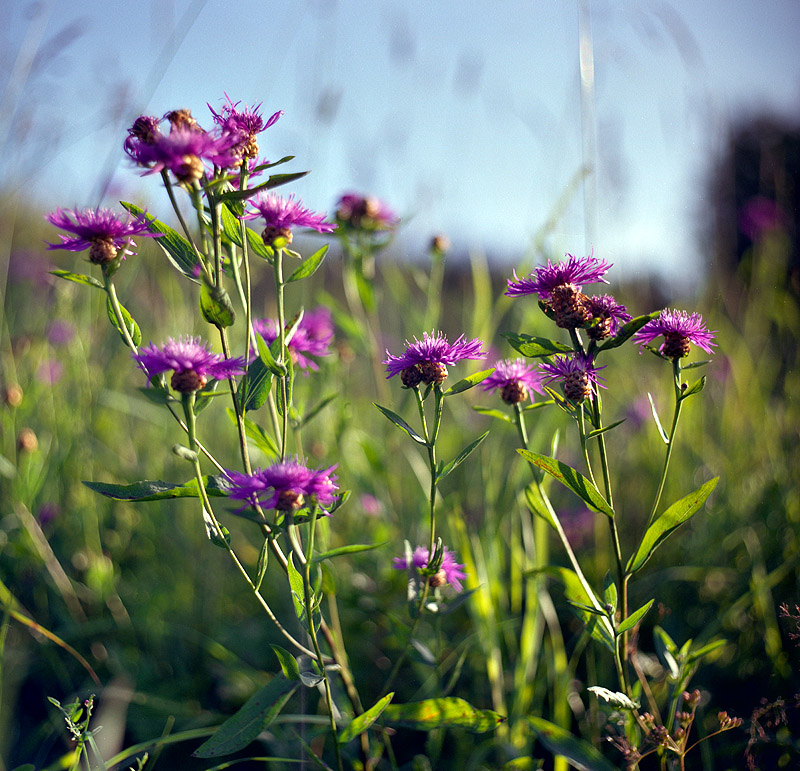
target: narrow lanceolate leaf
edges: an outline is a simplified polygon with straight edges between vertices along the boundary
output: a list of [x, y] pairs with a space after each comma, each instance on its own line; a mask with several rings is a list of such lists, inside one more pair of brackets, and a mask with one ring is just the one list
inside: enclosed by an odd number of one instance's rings
[[460, 380], [443, 392], [445, 397], [454, 395], [470, 389], [479, 384], [493, 373], [496, 368], [492, 367], [475, 373]]
[[532, 464], [545, 471], [571, 490], [582, 499], [591, 510], [604, 514], [610, 518], [614, 518], [614, 511], [590, 480], [571, 467], [553, 458], [523, 449], [518, 449], [519, 454]]
[[[273, 374], [279, 377], [283, 377], [288, 373], [288, 369], [285, 365], [278, 362], [272, 350], [272, 346], [268, 346], [263, 337], [259, 333], [256, 336], [257, 347], [260, 359]], [[280, 346], [279, 339], [275, 338], [278, 343], [278, 349]]]
[[614, 337], [606, 341], [598, 347], [597, 351], [612, 349], [620, 346], [626, 342], [638, 331], [651, 320], [660, 315], [660, 311], [656, 311], [650, 314], [636, 317], [622, 326]]
[[223, 287], [209, 287], [203, 282], [200, 294], [200, 304], [201, 312], [205, 320], [219, 328], [225, 328], [233, 325], [235, 321], [235, 311], [229, 295]]
[[384, 709], [381, 722], [424, 731], [428, 731], [443, 727], [461, 728], [472, 733], [483, 733], [495, 729], [508, 719], [493, 711], [477, 709], [461, 698], [449, 697], [447, 698], [437, 698], [406, 704], [391, 704]]
[[239, 403], [243, 414], [249, 411], [259, 409], [267, 400], [272, 385], [273, 375], [262, 360], [258, 358], [249, 365], [246, 376], [242, 381], [239, 389], [240, 395]]
[[373, 403], [388, 419], [404, 431], [416, 442], [423, 445], [427, 445], [425, 439], [421, 436], [402, 418], [391, 410], [376, 403]]
[[650, 601], [631, 614], [619, 624], [618, 633], [621, 634], [633, 629], [641, 620], [651, 607], [654, 601], [651, 599]]
[[309, 171], [272, 175], [264, 182], [252, 188], [241, 190], [235, 190], [227, 192], [220, 196], [219, 200], [224, 202], [229, 201], [239, 201], [244, 200], [264, 191], [293, 182], [307, 175]]
[[249, 228], [247, 228], [246, 233], [249, 251], [264, 259], [270, 264], [274, 264], [274, 250], [265, 244], [262, 237]]
[[[193, 479], [183, 484], [174, 484], [158, 480], [144, 480], [126, 485], [121, 485], [98, 482], [83, 481], [83, 484], [99, 494], [117, 500], [136, 502], [143, 502], [186, 497], [199, 497], [197, 481]], [[223, 497], [227, 496], [231, 485], [225, 476], [204, 476], [203, 480], [206, 491], [209, 496]]]
[[282, 647], [275, 645], [271, 645], [272, 650], [276, 655], [279, 661], [283, 674], [288, 680], [297, 681], [299, 682], [301, 678], [299, 665], [295, 657]]
[[338, 738], [339, 744], [345, 744], [358, 736], [369, 728], [381, 714], [391, 701], [395, 692], [390, 692], [370, 708], [360, 715], [354, 718], [340, 733]]
[[242, 222], [228, 206], [233, 206], [233, 202], [229, 204], [223, 204], [220, 208], [220, 219], [224, 236], [238, 247], [242, 247]]
[[680, 394], [680, 399], [682, 400], [688, 398], [688, 397], [701, 392], [704, 388], [706, 384], [706, 376], [703, 376], [697, 381]]
[[626, 419], [622, 419], [607, 426], [597, 429], [593, 430], [587, 434], [587, 439], [594, 438], [609, 431], [623, 423]]
[[650, 404], [653, 417], [657, 428], [662, 439], [665, 444], [669, 444], [669, 439], [663, 427], [659, 418], [655, 404], [651, 394], [648, 392], [648, 397]]
[[473, 410], [479, 413], [487, 416], [505, 421], [509, 423], [513, 423], [512, 418], [507, 414], [499, 410], [492, 408], [487, 408], [474, 405]]
[[103, 283], [91, 276], [82, 274], [79, 274], [64, 270], [54, 270], [49, 273], [63, 279], [101, 289], [105, 289]]
[[716, 486], [719, 477], [715, 477], [693, 492], [673, 504], [649, 526], [636, 553], [631, 558], [625, 570], [629, 573], [634, 573], [644, 565], [656, 549], [672, 532], [689, 519], [701, 508], [710, 494]]
[[329, 247], [326, 244], [305, 260], [288, 278], [285, 283], [288, 283], [307, 278], [314, 274], [322, 264], [324, 260]]
[[539, 486], [533, 483], [526, 486], [525, 493], [526, 501], [530, 511], [543, 519], [556, 531], [559, 531], [554, 518], [554, 513], [548, 500], [544, 496]]
[[123, 207], [136, 216], [144, 216], [151, 232], [164, 234], [154, 239], [162, 249], [175, 268], [185, 276], [194, 282], [198, 282], [196, 272], [200, 264], [199, 258], [190, 243], [176, 231], [132, 203], [120, 202]]
[[486, 431], [462, 450], [458, 456], [443, 467], [437, 475], [437, 482], [442, 480], [456, 468], [463, 463], [466, 458], [481, 444], [490, 431]]
[[549, 356], [557, 354], [573, 353], [572, 347], [556, 341], [545, 338], [508, 332], [502, 334], [516, 350], [524, 356], [530, 358]]
[[342, 555], [373, 550], [384, 546], [386, 542], [371, 544], [352, 544], [332, 549], [314, 556], [311, 562], [318, 563]]
[[535, 717], [529, 717], [528, 722], [537, 739], [554, 755], [566, 757], [572, 766], [583, 771], [617, 771], [615, 767], [600, 754], [593, 746], [574, 736], [566, 730], [544, 719]]
[[[119, 306], [127, 331], [133, 342], [138, 347], [141, 343], [142, 335], [139, 326], [125, 307], [119, 304]], [[107, 312], [109, 320], [119, 333], [122, 340], [127, 346], [127, 341], [115, 314], [109, 297], [106, 301]]]
[[246, 702], [241, 709], [222, 724], [211, 738], [203, 744], [193, 753], [193, 757], [206, 758], [214, 758], [232, 754], [242, 749], [252, 742], [263, 730], [269, 726], [289, 699], [296, 688], [297, 684], [279, 675], [273, 679]]

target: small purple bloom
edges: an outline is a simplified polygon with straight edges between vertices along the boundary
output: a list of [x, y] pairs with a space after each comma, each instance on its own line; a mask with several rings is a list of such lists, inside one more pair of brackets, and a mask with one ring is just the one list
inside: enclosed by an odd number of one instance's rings
[[68, 322], [61, 320], [54, 320], [50, 325], [48, 331], [48, 340], [51, 345], [56, 346], [61, 346], [69, 344], [75, 336], [75, 328]]
[[387, 380], [400, 372], [403, 383], [406, 387], [413, 387], [421, 382], [427, 385], [434, 383], [440, 385], [447, 376], [447, 366], [451, 366], [464, 359], [484, 359], [488, 354], [480, 349], [484, 342], [476, 338], [468, 342], [463, 334], [452, 344], [448, 343], [445, 333], [432, 331], [431, 336], [426, 331], [421, 342], [415, 336], [413, 344], [406, 340], [406, 350], [401, 356], [395, 356], [386, 351], [387, 359], [381, 362], [387, 366]]
[[664, 341], [657, 351], [666, 358], [675, 359], [687, 356], [690, 351], [690, 344], [694, 344], [709, 354], [713, 353], [712, 346], [717, 346], [713, 341], [715, 332], [708, 330], [702, 316], [698, 313], [689, 314], [685, 311], [664, 309], [657, 318], [650, 321], [632, 337], [634, 343], [640, 345], [640, 349], [651, 342], [656, 338], [663, 335]]
[[171, 382], [173, 389], [182, 393], [190, 393], [201, 389], [206, 385], [208, 376], [218, 380], [231, 378], [244, 373], [245, 362], [240, 358], [225, 359], [222, 355], [213, 353], [209, 350], [199, 337], [188, 337], [171, 338], [159, 348], [152, 343], [133, 356], [149, 379], [164, 372], [173, 371]]
[[[453, 552], [445, 547], [443, 551], [443, 558], [439, 572], [435, 575], [428, 577], [432, 587], [437, 587], [448, 583], [459, 593], [463, 587], [461, 581], [468, 576], [463, 570], [465, 565], [457, 563]], [[429, 551], [426, 547], [418, 546], [412, 554], [412, 566], [417, 570], [427, 567], [429, 559]], [[394, 557], [393, 562], [393, 568], [397, 570], [408, 570], [409, 566], [405, 557]]]
[[295, 201], [292, 193], [287, 199], [273, 193], [267, 193], [250, 200], [251, 204], [257, 211], [244, 214], [241, 219], [254, 219], [258, 217], [263, 217], [266, 226], [262, 236], [265, 244], [271, 246], [281, 239], [285, 239], [284, 244], [292, 243], [292, 227], [304, 227], [311, 228], [321, 233], [330, 233], [336, 228], [336, 224], [325, 221], [325, 215], [316, 213], [303, 206], [302, 201]]
[[163, 234], [149, 232], [147, 221], [144, 216], [134, 217], [127, 215], [123, 218], [107, 208], [78, 210], [60, 209], [46, 215], [46, 219], [55, 226], [72, 233], [72, 237], [59, 234], [62, 244], [48, 244], [48, 249], [62, 249], [72, 251], [89, 250], [89, 260], [95, 264], [105, 264], [115, 259], [119, 250], [125, 246], [124, 254], [134, 254], [128, 247], [136, 247], [135, 243], [131, 240], [133, 235], [143, 235], [148, 237], [159, 236]]
[[398, 224], [399, 219], [393, 211], [383, 202], [372, 196], [365, 196], [352, 192], [341, 195], [336, 207], [336, 219], [340, 224], [354, 228], [373, 231], [390, 231]]
[[265, 469], [256, 469], [251, 475], [233, 471], [226, 472], [232, 484], [229, 494], [231, 498], [244, 501], [249, 505], [259, 505], [265, 508], [286, 511], [295, 511], [307, 505], [307, 498], [323, 507], [330, 506], [334, 501], [337, 488], [335, 470], [335, 465], [323, 470], [312, 470], [295, 458], [284, 460]]
[[233, 103], [226, 93], [225, 97], [227, 101], [218, 114], [209, 104], [209, 108], [222, 133], [237, 137], [235, 151], [243, 157], [254, 158], [258, 155], [258, 145], [256, 139], [256, 135], [273, 125], [282, 115], [283, 111], [277, 111], [265, 122], [259, 111], [261, 103], [251, 108], [247, 105], [239, 109], [240, 102]]
[[[288, 348], [294, 364], [304, 370], [318, 370], [319, 366], [305, 355], [318, 356], [326, 356], [330, 354], [329, 348], [334, 332], [330, 309], [321, 306], [316, 309], [305, 313], [289, 343]], [[261, 335], [268, 344], [272, 344], [279, 334], [278, 321], [271, 319], [257, 319], [253, 321], [254, 330]]]
[[124, 142], [124, 150], [134, 161], [139, 162], [139, 154], [143, 146], [153, 144], [161, 134], [160, 125], [161, 119], [151, 116], [142, 115], [138, 117], [128, 131], [128, 136]]
[[579, 402], [586, 398], [590, 398], [596, 392], [598, 387], [604, 387], [600, 381], [597, 372], [605, 367], [596, 367], [592, 357], [578, 353], [554, 356], [551, 363], [543, 363], [539, 365], [540, 369], [544, 374], [549, 376], [547, 382], [561, 381], [565, 396], [574, 401]]
[[520, 403], [528, 399], [532, 390], [541, 394], [545, 393], [542, 387], [542, 374], [522, 359], [518, 358], [514, 360], [501, 360], [496, 363], [494, 372], [480, 384], [484, 391], [501, 390], [501, 398], [508, 404]]
[[546, 302], [551, 301], [553, 290], [566, 285], [570, 286], [579, 292], [583, 284], [600, 282], [608, 283], [603, 277], [612, 265], [591, 256], [579, 258], [567, 253], [568, 261], [554, 264], [548, 260], [547, 266], [539, 266], [525, 278], [520, 279], [514, 271], [514, 280], [507, 280], [508, 288], [504, 295], [512, 297], [527, 295], [534, 293], [538, 294], [540, 299]]
[[132, 156], [137, 163], [148, 168], [145, 174], [152, 174], [166, 169], [172, 172], [177, 180], [182, 183], [190, 183], [199, 180], [205, 172], [204, 160], [219, 168], [229, 168], [237, 165], [240, 161], [234, 150], [238, 137], [231, 135], [215, 135], [198, 128], [183, 127], [171, 130], [169, 134], [158, 134], [152, 143], [141, 143], [137, 145]]
[[619, 330], [621, 324], [631, 320], [631, 316], [627, 311], [626, 307], [620, 304], [610, 295], [588, 296], [586, 306], [590, 315], [590, 322], [594, 322], [589, 327], [588, 332], [590, 339], [599, 340], [616, 335]]

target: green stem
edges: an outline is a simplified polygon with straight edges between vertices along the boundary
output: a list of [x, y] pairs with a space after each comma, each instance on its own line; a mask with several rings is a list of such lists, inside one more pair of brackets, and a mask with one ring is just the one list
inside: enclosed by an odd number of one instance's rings
[[[285, 286], [283, 278], [283, 249], [276, 249], [274, 260], [274, 274], [276, 294], [278, 334], [280, 345], [277, 361], [285, 365], [285, 313], [284, 290]], [[281, 458], [285, 458], [287, 449], [288, 419], [289, 408], [288, 397], [287, 376], [280, 378], [281, 395], [283, 400], [283, 411], [281, 424], [282, 428], [280, 439]]]
[[116, 293], [115, 287], [105, 265], [102, 265], [102, 273], [105, 290], [109, 300], [118, 325], [121, 331], [126, 344], [131, 349], [133, 353], [138, 353], [138, 349], [131, 336], [124, 318]]

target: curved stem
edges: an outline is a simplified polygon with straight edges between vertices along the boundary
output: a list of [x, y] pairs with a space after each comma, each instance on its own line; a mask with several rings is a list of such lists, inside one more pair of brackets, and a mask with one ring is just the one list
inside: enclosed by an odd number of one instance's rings
[[105, 290], [122, 335], [126, 343], [133, 353], [138, 353], [138, 349], [131, 336], [126, 323], [117, 297], [115, 288], [112, 279], [107, 270], [107, 265], [102, 265], [102, 273]]

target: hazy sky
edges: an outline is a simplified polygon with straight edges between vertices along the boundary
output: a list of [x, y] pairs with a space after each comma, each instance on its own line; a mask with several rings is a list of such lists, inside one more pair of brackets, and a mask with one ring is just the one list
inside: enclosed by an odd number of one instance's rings
[[[703, 215], [706, 174], [733, 121], [765, 109], [800, 118], [800, 62], [796, 42], [800, 24], [799, 0], [585, 0], [590, 14], [581, 21], [579, 0], [313, 0], [293, 2], [205, 0], [12, 2], [0, 58], [0, 183], [25, 186], [44, 207], [97, 205], [131, 197], [164, 214], [155, 177], [140, 178], [120, 151], [126, 129], [137, 115], [188, 106], [208, 128], [207, 102], [218, 108], [225, 93], [250, 105], [261, 101], [266, 115], [281, 108], [285, 114], [260, 140], [262, 153], [272, 159], [295, 154], [291, 169], [313, 171], [292, 189], [314, 210], [331, 211], [338, 194], [350, 189], [378, 195], [409, 220], [399, 246], [412, 255], [436, 232], [448, 232], [457, 253], [477, 248], [516, 265], [562, 199], [567, 204], [545, 242], [550, 254], [594, 252], [633, 276], [650, 268], [692, 276], [709, 258], [696, 234]], [[592, 167], [586, 188], [567, 189], [586, 162]], [[584, 145], [582, 118], [588, 118], [595, 147]], [[110, 174], [114, 178], [105, 199], [97, 198]], [[578, 57], [583, 33], [583, 71]]]

